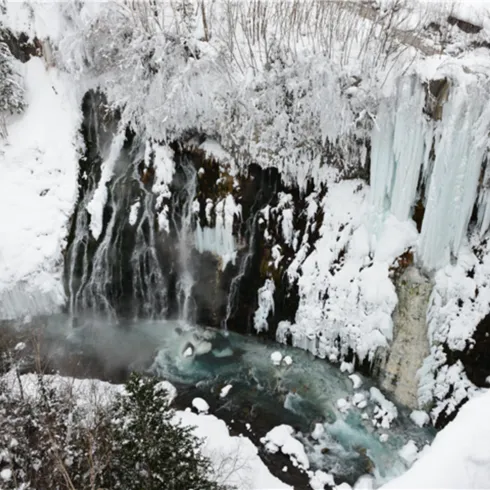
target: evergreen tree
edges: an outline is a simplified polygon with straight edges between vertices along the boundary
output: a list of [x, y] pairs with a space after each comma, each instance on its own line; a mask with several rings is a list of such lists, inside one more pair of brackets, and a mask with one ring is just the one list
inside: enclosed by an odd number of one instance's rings
[[133, 374], [126, 385], [127, 395], [120, 397], [116, 403], [112, 414], [114, 426], [112, 435], [114, 444], [110, 466], [107, 472], [111, 481], [104, 484], [110, 488], [119, 488], [127, 490], [219, 490], [221, 487], [210, 479], [210, 461], [200, 453], [200, 441], [192, 434], [191, 429], [172, 422], [175, 413], [169, 406], [166, 391], [160, 389], [157, 378], [146, 378]]

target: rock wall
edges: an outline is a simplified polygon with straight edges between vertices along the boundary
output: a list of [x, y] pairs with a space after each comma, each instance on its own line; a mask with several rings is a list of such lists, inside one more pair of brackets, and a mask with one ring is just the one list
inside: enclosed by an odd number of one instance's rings
[[382, 388], [392, 393], [397, 401], [414, 409], [418, 408], [418, 391], [419, 379], [418, 372], [429, 353], [429, 342], [427, 332], [426, 314], [432, 287], [431, 281], [426, 277], [414, 266], [409, 266], [396, 281], [396, 289], [398, 297], [398, 304], [393, 315], [394, 331], [393, 341], [384, 359], [379, 366], [379, 374]]

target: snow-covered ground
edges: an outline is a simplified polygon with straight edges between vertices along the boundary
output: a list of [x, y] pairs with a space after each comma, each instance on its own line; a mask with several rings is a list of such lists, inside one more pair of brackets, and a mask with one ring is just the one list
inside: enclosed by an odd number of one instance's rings
[[437, 435], [431, 446], [426, 448], [419, 454], [418, 459], [406, 473], [381, 488], [386, 489], [479, 489], [488, 488], [490, 480], [490, 419], [488, 415], [490, 408], [490, 390], [485, 393], [475, 397], [463, 406], [454, 420]]
[[29, 313], [33, 314], [50, 313], [64, 303], [65, 298], [61, 278], [63, 263], [62, 253], [67, 235], [67, 226], [77, 198], [77, 184], [79, 136], [81, 117], [76, 89], [71, 78], [54, 68], [48, 68], [42, 58], [33, 58], [19, 68], [25, 79], [27, 108], [23, 114], [7, 117], [7, 136], [0, 141], [0, 319], [13, 318]]

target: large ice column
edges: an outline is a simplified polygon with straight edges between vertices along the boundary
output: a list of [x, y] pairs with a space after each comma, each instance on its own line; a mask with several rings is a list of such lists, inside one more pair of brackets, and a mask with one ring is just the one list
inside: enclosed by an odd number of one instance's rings
[[[426, 201], [426, 206], [418, 254], [424, 265], [430, 269], [436, 269], [446, 264], [452, 254], [456, 256], [465, 237], [476, 199], [480, 174], [487, 147], [490, 128], [490, 109], [485, 92], [476, 84], [453, 86], [443, 110], [443, 116], [435, 132], [434, 145], [435, 159], [430, 177]], [[480, 225], [484, 226], [487, 222], [484, 210]]]
[[372, 229], [375, 234], [379, 233], [386, 213], [391, 212], [399, 221], [404, 221], [410, 218], [413, 205], [416, 197], [419, 178], [422, 166], [426, 167], [430, 148], [431, 130], [430, 125], [423, 111], [425, 102], [425, 90], [420, 80], [415, 75], [400, 79], [397, 87], [396, 96], [393, 101], [385, 101], [379, 109], [372, 135], [371, 170], [371, 190], [370, 199], [373, 210], [372, 217]]
[[384, 102], [380, 109], [372, 135], [371, 172], [371, 203], [379, 210], [390, 211], [401, 221], [406, 220], [409, 216], [416, 194], [421, 165], [426, 157], [426, 136], [429, 130], [427, 120], [423, 113], [425, 94], [422, 84], [415, 76], [400, 79], [394, 102]]

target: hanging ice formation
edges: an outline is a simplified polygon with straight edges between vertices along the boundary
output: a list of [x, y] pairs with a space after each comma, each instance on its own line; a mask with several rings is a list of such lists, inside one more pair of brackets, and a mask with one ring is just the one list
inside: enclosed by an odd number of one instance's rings
[[[235, 203], [234, 197], [230, 194], [218, 202], [214, 208], [215, 216], [215, 227], [209, 227], [207, 226], [201, 227], [200, 223], [197, 223], [195, 234], [195, 239], [197, 250], [201, 253], [207, 251], [212, 253], [221, 257], [223, 270], [228, 262], [235, 263], [236, 255], [236, 247], [233, 229], [235, 218], [241, 216], [241, 206]], [[206, 210], [208, 215], [211, 211], [212, 204], [208, 203], [209, 205]]]
[[425, 211], [417, 253], [418, 260], [428, 269], [433, 270], [445, 265], [452, 255], [456, 256], [466, 235], [475, 203], [478, 197], [478, 224], [481, 234], [487, 230], [490, 223], [489, 191], [483, 187], [478, 195], [479, 180], [486, 157], [490, 124], [489, 87], [473, 79], [469, 81], [459, 77], [450, 80], [449, 96], [443, 107], [441, 120], [434, 120], [424, 113], [428, 94], [424, 85], [418, 77], [414, 76], [400, 79], [394, 99], [385, 102], [380, 108], [372, 134], [371, 173], [371, 224], [374, 235], [379, 234], [387, 213], [391, 213], [402, 222], [411, 218], [412, 210], [418, 197], [424, 197]]

